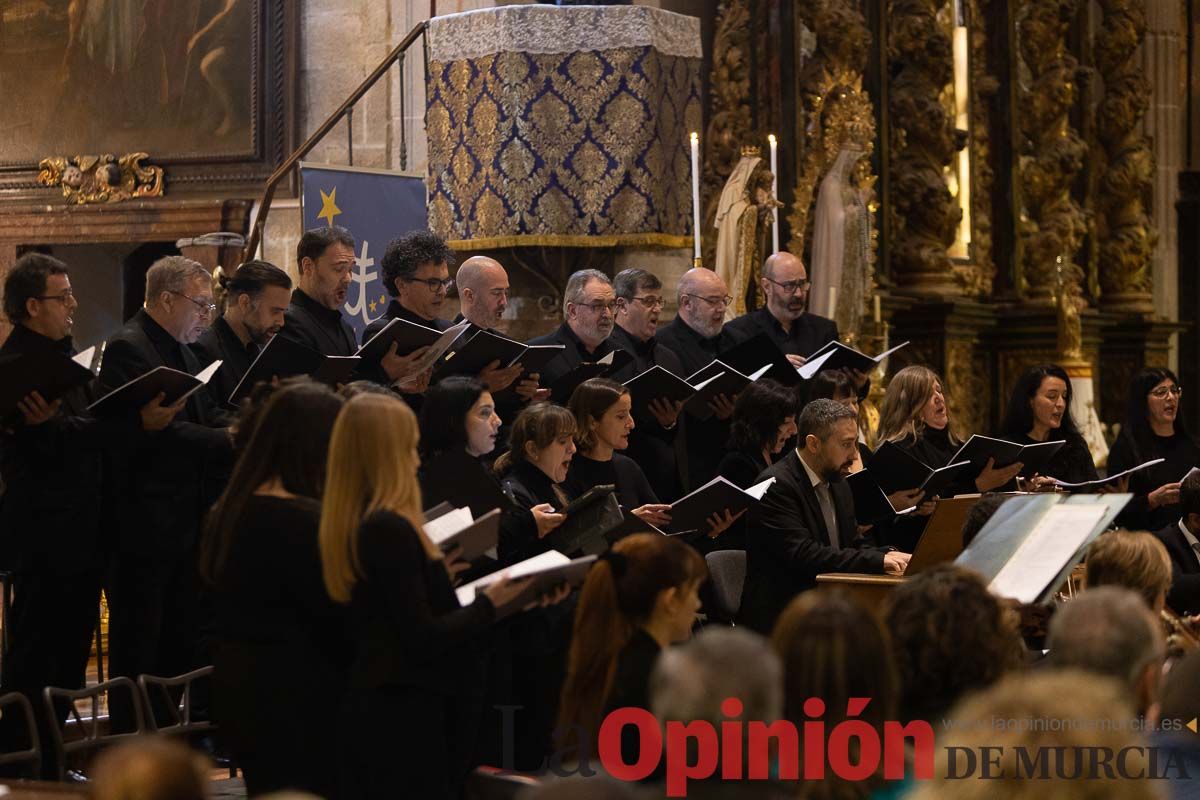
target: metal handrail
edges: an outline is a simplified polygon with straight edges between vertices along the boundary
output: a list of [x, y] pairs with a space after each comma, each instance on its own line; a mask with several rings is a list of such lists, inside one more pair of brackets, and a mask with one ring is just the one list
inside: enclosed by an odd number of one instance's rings
[[[269, 177], [252, 224], [243, 257], [243, 261], [252, 259], [261, 241], [264, 224], [278, 183], [292, 171], [300, 160], [312, 150], [374, 85], [397, 61], [403, 62], [406, 51], [426, 32], [427, 22], [423, 21], [415, 26], [347, 98]], [[403, 97], [403, 85], [400, 91]]]

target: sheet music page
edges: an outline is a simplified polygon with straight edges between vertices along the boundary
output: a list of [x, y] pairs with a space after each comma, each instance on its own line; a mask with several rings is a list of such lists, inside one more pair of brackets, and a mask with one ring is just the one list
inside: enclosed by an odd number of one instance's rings
[[797, 369], [800, 377], [807, 380], [810, 379], [820, 371], [821, 367], [833, 354], [837, 348], [832, 348], [825, 353], [815, 358], [813, 358]]
[[484, 588], [499, 579], [502, 575], [506, 574], [513, 579], [519, 578], [565, 564], [570, 563], [571, 559], [554, 550], [550, 550], [504, 569], [498, 570], [461, 587], [456, 588], [456, 595], [461, 605], [466, 606], [474, 601], [477, 590]]
[[988, 586], [996, 596], [1018, 599], [1021, 603], [1034, 603], [1104, 517], [1106, 507], [1102, 505], [1070, 505], [1060, 504], [1049, 510], [1037, 524]]
[[447, 539], [473, 523], [473, 518], [470, 507], [462, 507], [453, 510], [430, 521], [424, 523], [423, 528], [426, 534], [434, 544], [440, 544]]

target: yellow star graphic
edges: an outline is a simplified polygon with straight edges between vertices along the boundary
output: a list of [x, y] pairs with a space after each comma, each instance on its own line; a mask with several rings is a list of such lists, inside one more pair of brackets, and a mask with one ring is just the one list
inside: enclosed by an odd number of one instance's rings
[[374, 301], [370, 301], [369, 304], [369, 309], [371, 313], [375, 312], [377, 307], [377, 303]]
[[322, 207], [320, 212], [317, 216], [318, 219], [327, 218], [327, 224], [331, 227], [334, 223], [334, 217], [342, 213], [336, 204], [336, 187], [327, 195], [323, 190], [319, 190], [322, 200]]

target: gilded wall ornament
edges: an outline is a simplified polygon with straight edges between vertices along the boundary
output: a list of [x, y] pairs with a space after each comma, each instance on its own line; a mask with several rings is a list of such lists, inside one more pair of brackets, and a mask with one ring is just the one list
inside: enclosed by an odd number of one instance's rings
[[965, 292], [970, 296], [981, 297], [991, 295], [996, 269], [993, 253], [992, 190], [994, 182], [994, 171], [991, 165], [991, 109], [996, 95], [1000, 88], [1000, 82], [989, 70], [987, 55], [988, 36], [985, 21], [985, 11], [991, 0], [969, 0], [968, 9], [971, 108], [970, 115], [972, 189], [971, 200], [972, 235], [971, 264], [956, 267], [963, 279]]
[[142, 160], [149, 157], [147, 153], [139, 152], [116, 157], [110, 154], [95, 155], [77, 155], [72, 158], [52, 157], [40, 160], [38, 182], [46, 186], [61, 186], [64, 197], [69, 204], [115, 203], [135, 198], [162, 196], [164, 190], [163, 171], [161, 167], [143, 165]]
[[1099, 279], [1102, 305], [1107, 309], [1138, 312], [1152, 312], [1151, 259], [1158, 235], [1145, 208], [1153, 187], [1155, 159], [1140, 125], [1149, 105], [1152, 87], [1142, 72], [1136, 53], [1146, 35], [1146, 5], [1138, 0], [1100, 0], [1104, 21], [1095, 39], [1096, 64], [1104, 83], [1104, 94], [1097, 108], [1097, 133], [1107, 159], [1099, 184], [1097, 229], [1100, 251]]

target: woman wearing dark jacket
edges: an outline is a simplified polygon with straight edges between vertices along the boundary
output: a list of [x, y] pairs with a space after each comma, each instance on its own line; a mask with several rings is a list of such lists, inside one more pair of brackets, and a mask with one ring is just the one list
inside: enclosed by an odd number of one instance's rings
[[1180, 518], [1179, 497], [1180, 482], [1190, 469], [1200, 465], [1200, 448], [1188, 432], [1181, 412], [1182, 390], [1174, 373], [1167, 368], [1149, 367], [1139, 372], [1131, 382], [1125, 423], [1109, 454], [1107, 473], [1115, 474], [1157, 458], [1163, 458], [1164, 462], [1130, 475], [1127, 487], [1135, 496], [1118, 517], [1117, 523], [1129, 529], [1156, 531], [1177, 522]]
[[[1068, 483], [1079, 483], [1097, 479], [1098, 475], [1086, 442], [1078, 431], [1071, 415], [1070, 406], [1073, 392], [1069, 376], [1060, 366], [1050, 364], [1031, 367], [1019, 378], [1012, 391], [1004, 420], [999, 431], [999, 437], [1022, 445], [1061, 440], [1065, 443], [1038, 473], [1045, 478], [1055, 478]], [[1015, 480], [1010, 488], [1016, 489]]]
[[227, 486], [208, 519], [200, 566], [212, 589], [217, 624], [213, 700], [215, 717], [243, 771], [248, 793], [252, 796], [292, 789], [327, 797], [338, 797], [334, 726], [352, 652], [343, 611], [327, 596], [322, 580], [318, 536], [320, 501], [330, 434], [343, 400], [325, 387], [306, 380], [277, 389], [266, 403]]

